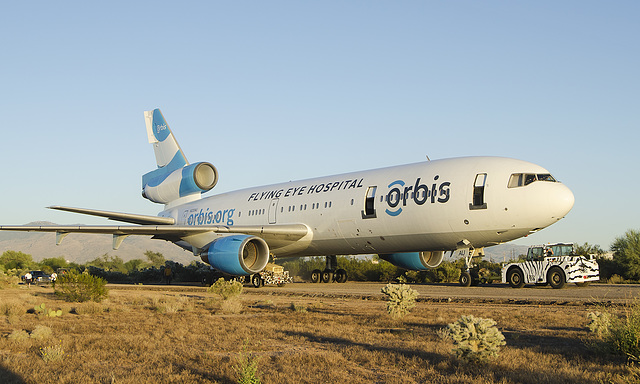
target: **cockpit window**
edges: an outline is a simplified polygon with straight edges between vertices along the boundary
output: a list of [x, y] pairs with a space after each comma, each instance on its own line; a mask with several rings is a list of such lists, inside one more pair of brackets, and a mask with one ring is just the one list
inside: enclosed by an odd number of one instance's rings
[[518, 174], [512, 174], [508, 184], [508, 188], [513, 188], [525, 186], [537, 181], [556, 182], [555, 178], [549, 174], [528, 174], [520, 173]]

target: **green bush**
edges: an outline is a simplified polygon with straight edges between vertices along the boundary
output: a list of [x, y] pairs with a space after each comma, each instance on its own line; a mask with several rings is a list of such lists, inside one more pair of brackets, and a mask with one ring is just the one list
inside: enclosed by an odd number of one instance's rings
[[78, 274], [75, 270], [67, 273], [60, 275], [56, 281], [54, 290], [55, 294], [63, 298], [67, 301], [74, 302], [80, 302], [91, 301], [100, 302], [108, 296], [108, 291], [106, 287], [107, 280], [86, 273]]
[[246, 344], [242, 352], [240, 352], [236, 358], [236, 364], [232, 367], [238, 378], [238, 384], [260, 384], [261, 382], [258, 376], [258, 368], [259, 358], [255, 357], [252, 353], [246, 353]]
[[486, 362], [491, 358], [497, 356], [501, 346], [506, 344], [503, 334], [495, 327], [496, 323], [493, 319], [476, 318], [472, 315], [460, 317], [456, 322], [448, 325], [447, 329], [449, 337], [454, 341], [454, 347], [452, 351], [456, 356], [462, 360], [473, 362]]
[[437, 268], [426, 271], [426, 282], [457, 282], [460, 276], [461, 270], [459, 263], [453, 262], [443, 261]]
[[637, 362], [640, 361], [640, 300], [636, 299], [632, 304], [628, 306], [622, 316], [617, 316], [606, 313], [595, 312], [588, 315], [590, 322], [588, 326], [591, 331], [600, 339], [601, 343], [594, 346], [599, 350], [603, 349], [611, 353], [625, 356], [629, 359]]
[[208, 292], [217, 294], [221, 296], [223, 300], [227, 300], [238, 297], [242, 293], [243, 289], [243, 284], [235, 280], [226, 281], [224, 278], [220, 278], [210, 287], [208, 288]]
[[387, 312], [395, 319], [401, 319], [415, 306], [415, 302], [418, 295], [417, 291], [404, 284], [390, 284], [381, 289], [382, 293], [386, 295], [387, 305]]

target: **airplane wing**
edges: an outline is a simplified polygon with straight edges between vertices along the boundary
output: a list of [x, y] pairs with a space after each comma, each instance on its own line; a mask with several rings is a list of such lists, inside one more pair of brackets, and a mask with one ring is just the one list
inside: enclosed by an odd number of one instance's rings
[[303, 224], [278, 224], [259, 226], [230, 226], [216, 225], [194, 226], [172, 225], [176, 221], [172, 218], [103, 211], [90, 209], [53, 206], [48, 208], [103, 217], [113, 220], [132, 223], [141, 225], [70, 225], [65, 226], [55, 225], [31, 226], [0, 226], [1, 231], [56, 232], [56, 244], [60, 244], [66, 235], [73, 233], [113, 234], [113, 248], [117, 249], [126, 237], [132, 235], [144, 235], [151, 236], [155, 239], [161, 239], [173, 242], [179, 241], [190, 236], [206, 233], [231, 234], [242, 234], [258, 236], [262, 238], [268, 243], [281, 245], [299, 240], [309, 233], [309, 228]]

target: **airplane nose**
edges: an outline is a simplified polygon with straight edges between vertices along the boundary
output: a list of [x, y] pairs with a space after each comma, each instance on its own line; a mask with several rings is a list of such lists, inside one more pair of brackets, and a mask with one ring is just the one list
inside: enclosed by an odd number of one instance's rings
[[551, 201], [553, 202], [553, 214], [556, 219], [560, 219], [567, 215], [574, 205], [575, 201], [574, 195], [570, 189], [563, 184], [557, 184], [557, 190], [553, 194]]

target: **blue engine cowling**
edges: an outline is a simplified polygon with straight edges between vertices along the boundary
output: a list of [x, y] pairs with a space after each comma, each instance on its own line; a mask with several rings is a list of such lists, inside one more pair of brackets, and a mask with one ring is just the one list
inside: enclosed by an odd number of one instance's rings
[[417, 270], [422, 271], [435, 268], [439, 266], [442, 263], [444, 255], [444, 251], [425, 251], [421, 252], [400, 253], [388, 254], [380, 254], [379, 257], [384, 260], [389, 262], [396, 266], [411, 270]]
[[210, 265], [216, 269], [225, 273], [238, 276], [251, 275], [262, 271], [266, 266], [269, 260], [269, 249], [267, 243], [260, 237], [245, 235], [232, 235], [219, 238], [210, 243], [207, 250], [203, 255], [203, 259], [207, 259]]
[[154, 202], [166, 204], [171, 202], [179, 198], [211, 190], [216, 185], [218, 178], [218, 174], [216, 168], [211, 164], [207, 162], [198, 163], [187, 165], [169, 173], [165, 172], [161, 168], [143, 176], [143, 197]]

